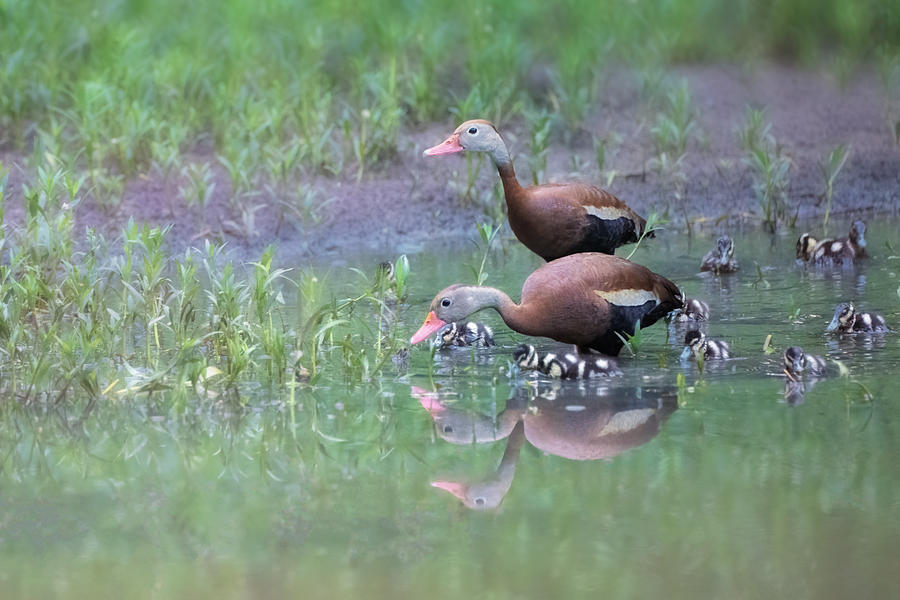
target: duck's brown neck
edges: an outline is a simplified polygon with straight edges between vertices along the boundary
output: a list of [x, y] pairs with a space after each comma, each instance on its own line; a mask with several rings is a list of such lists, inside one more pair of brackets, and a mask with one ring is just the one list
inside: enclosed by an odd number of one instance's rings
[[473, 294], [477, 296], [482, 307], [495, 309], [500, 315], [504, 322], [513, 330], [526, 335], [536, 335], [528, 307], [516, 304], [507, 294], [495, 288], [487, 287], [475, 287]]
[[503, 145], [498, 147], [490, 154], [493, 160], [500, 176], [507, 202], [516, 201], [523, 190], [516, 177], [512, 161], [507, 148]]

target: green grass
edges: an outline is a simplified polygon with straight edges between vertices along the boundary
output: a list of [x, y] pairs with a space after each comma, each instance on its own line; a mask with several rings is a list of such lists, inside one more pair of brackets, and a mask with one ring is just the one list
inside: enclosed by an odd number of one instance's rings
[[[24, 225], [13, 227], [3, 223], [7, 174], [0, 165], [0, 254], [0, 396], [22, 402], [63, 402], [78, 395], [98, 399], [164, 392], [177, 401], [192, 396], [235, 395], [249, 380], [280, 387], [292, 383], [294, 372], [306, 368], [315, 378], [323, 361], [339, 364], [333, 376], [362, 382], [381, 372], [405, 342], [396, 317], [398, 300], [406, 296], [410, 269], [406, 257], [397, 260], [394, 279], [386, 286], [365, 276], [350, 287], [351, 297], [337, 300], [313, 273], [298, 274], [273, 266], [274, 248], [267, 248], [257, 261], [238, 264], [229, 258], [223, 246], [212, 243], [173, 257], [167, 243], [168, 228], [141, 226], [129, 220], [118, 240], [110, 241], [90, 229], [76, 242], [71, 209], [81, 201], [83, 180], [48, 165], [38, 169], [36, 184], [25, 189], [26, 216]], [[294, 299], [298, 298], [302, 312], [296, 314]]]
[[[173, 157], [208, 141], [231, 162], [246, 148], [250, 173], [267, 171], [266, 157], [286, 155], [292, 158], [277, 169], [352, 173], [358, 178], [393, 152], [398, 131], [426, 121], [481, 114], [501, 122], [536, 103], [553, 106], [567, 133], [578, 129], [595, 100], [609, 62], [720, 60], [756, 54], [816, 61], [838, 47], [848, 56], [890, 55], [900, 37], [899, 2], [850, 2], [846, 0], [720, 3], [709, 0], [685, 0], [673, 3], [568, 2], [552, 6], [510, 6], [497, 0], [450, 4], [372, 2], [361, 6], [338, 0], [299, 5], [283, 1], [180, 4], [174, 1], [17, 3], [6, 0], [0, 4], [0, 120], [4, 143], [24, 149], [36, 144], [59, 155], [69, 154], [88, 169], [112, 168], [128, 176], [154, 165], [164, 173], [173, 172]], [[549, 67], [548, 87], [531, 86], [535, 64]]]

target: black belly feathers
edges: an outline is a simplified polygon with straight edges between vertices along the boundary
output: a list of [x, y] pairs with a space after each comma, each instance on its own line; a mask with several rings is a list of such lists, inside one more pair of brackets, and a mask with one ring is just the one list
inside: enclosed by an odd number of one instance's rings
[[451, 322], [441, 328], [436, 334], [434, 343], [438, 348], [451, 347], [489, 347], [495, 345], [492, 329], [485, 325], [474, 322], [459, 323]]
[[[575, 248], [575, 252], [602, 252], [608, 254], [614, 254], [617, 247], [627, 243], [637, 242], [641, 233], [636, 229], [636, 225], [633, 219], [624, 216], [613, 219], [606, 219], [593, 215], [588, 215], [588, 226], [583, 237], [583, 241], [581, 245]], [[649, 232], [646, 237], [654, 237], [653, 232]]]
[[533, 370], [552, 378], [561, 379], [584, 379], [596, 377], [612, 377], [622, 375], [614, 359], [592, 355], [581, 355], [573, 353], [560, 354], [550, 353], [540, 355], [532, 345], [521, 344], [513, 352], [514, 363], [524, 370]]

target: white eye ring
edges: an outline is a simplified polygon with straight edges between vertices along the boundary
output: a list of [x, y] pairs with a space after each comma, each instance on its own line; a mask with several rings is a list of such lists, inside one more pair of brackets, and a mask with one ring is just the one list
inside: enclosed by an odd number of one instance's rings
[[444, 298], [443, 300], [442, 298], [441, 305], [443, 307], [449, 307], [451, 304], [451, 300], [448, 298]]
[[467, 132], [471, 135], [475, 135], [478, 133], [478, 129], [475, 127], [470, 127]]

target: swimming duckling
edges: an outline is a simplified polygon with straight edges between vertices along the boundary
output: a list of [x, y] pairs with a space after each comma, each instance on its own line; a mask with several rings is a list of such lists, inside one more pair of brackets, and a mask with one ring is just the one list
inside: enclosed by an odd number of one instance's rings
[[735, 272], [739, 267], [737, 262], [734, 258], [734, 241], [728, 235], [723, 235], [717, 240], [716, 247], [709, 251], [704, 257], [701, 263], [700, 271], [711, 271], [717, 274]]
[[828, 332], [886, 332], [890, 331], [883, 317], [872, 313], [857, 313], [852, 303], [848, 302], [843, 302], [835, 307], [833, 318], [825, 330]]
[[824, 374], [826, 369], [826, 364], [823, 358], [820, 356], [804, 353], [803, 349], [797, 346], [792, 346], [785, 350], [783, 357], [783, 373], [792, 381], [797, 381], [805, 373], [814, 376], [819, 376]]
[[720, 340], [709, 339], [701, 331], [693, 330], [686, 333], [684, 341], [685, 347], [681, 355], [681, 359], [686, 359], [693, 355], [696, 358], [702, 354], [705, 360], [716, 359], [726, 359], [730, 357], [730, 351], [728, 343]]
[[514, 351], [513, 355], [515, 363], [522, 369], [535, 370], [552, 378], [563, 379], [583, 379], [595, 377], [610, 377], [622, 375], [615, 361], [610, 358], [591, 355], [579, 355], [572, 353], [559, 356], [553, 353], [548, 353], [541, 357], [532, 345], [520, 344]]
[[809, 261], [817, 244], [817, 240], [808, 233], [803, 233], [798, 240], [796, 248], [796, 258], [802, 261]]
[[838, 264], [851, 263], [858, 259], [867, 258], [865, 234], [866, 226], [862, 220], [853, 221], [847, 238], [825, 239], [818, 242], [812, 250], [810, 260], [820, 264]]
[[376, 280], [380, 279], [388, 283], [392, 283], [395, 281], [394, 266], [389, 260], [379, 263], [376, 269]]
[[468, 347], [466, 346], [487, 347], [495, 345], [492, 329], [485, 325], [474, 322], [467, 322], [463, 324], [458, 324], [454, 321], [443, 326], [437, 333], [435, 339], [435, 344], [440, 348], [451, 346]]
[[698, 299], [686, 299], [682, 308], [677, 309], [671, 313], [671, 321], [678, 322], [684, 322], [709, 321], [709, 308], [708, 304]]

